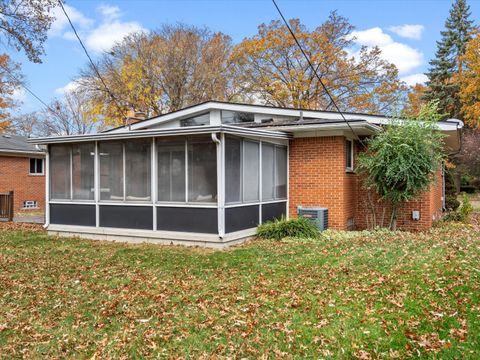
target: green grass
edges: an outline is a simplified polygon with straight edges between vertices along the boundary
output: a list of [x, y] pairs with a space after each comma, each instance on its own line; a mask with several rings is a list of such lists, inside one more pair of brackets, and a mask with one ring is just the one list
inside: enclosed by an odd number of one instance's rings
[[142, 245], [128, 245], [47, 237], [42, 232], [0, 231], [0, 356], [7, 358], [121, 357], [192, 358], [226, 357], [237, 358], [391, 358], [395, 357], [476, 358], [480, 357], [480, 232], [475, 228], [449, 225], [423, 234], [379, 232], [346, 233], [329, 232], [316, 240], [257, 241], [225, 251]]

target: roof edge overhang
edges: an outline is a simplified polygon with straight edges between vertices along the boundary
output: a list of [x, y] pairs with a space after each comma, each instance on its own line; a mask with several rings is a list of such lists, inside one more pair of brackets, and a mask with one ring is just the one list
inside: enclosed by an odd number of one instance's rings
[[370, 123], [366, 121], [357, 121], [353, 122], [334, 123], [314, 124], [305, 124], [278, 126], [273, 127], [278, 130], [283, 131], [289, 132], [293, 134], [300, 133], [315, 131], [333, 131], [337, 130], [344, 131], [349, 131], [354, 130], [356, 135], [371, 135], [383, 131], [382, 127]]
[[293, 136], [287, 132], [279, 131], [251, 129], [234, 126], [224, 125], [219, 126], [201, 126], [165, 129], [140, 130], [125, 132], [115, 132], [80, 135], [76, 135], [49, 137], [33, 138], [28, 139], [28, 143], [41, 144], [68, 143], [73, 142], [102, 141], [109, 140], [152, 137], [163, 137], [185, 135], [195, 135], [217, 133], [223, 133], [242, 136], [251, 136], [263, 138], [282, 139], [289, 139]]
[[20, 156], [25, 155], [43, 156], [45, 155], [45, 151], [40, 151], [42, 150], [36, 151], [21, 150], [5, 149], [0, 149], [0, 155]]

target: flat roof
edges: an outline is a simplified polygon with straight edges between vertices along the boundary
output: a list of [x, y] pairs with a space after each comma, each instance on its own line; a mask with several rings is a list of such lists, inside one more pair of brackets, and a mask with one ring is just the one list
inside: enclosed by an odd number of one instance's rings
[[66, 143], [76, 142], [99, 141], [122, 139], [156, 137], [164, 137], [182, 135], [193, 135], [217, 133], [223, 133], [241, 136], [251, 136], [263, 138], [282, 139], [287, 139], [292, 138], [291, 134], [286, 132], [258, 129], [251, 129], [228, 125], [222, 125], [218, 126], [197, 126], [176, 128], [162, 129], [139, 130], [124, 132], [118, 132], [77, 135], [46, 137], [32, 138], [28, 139], [28, 143], [39, 144]]

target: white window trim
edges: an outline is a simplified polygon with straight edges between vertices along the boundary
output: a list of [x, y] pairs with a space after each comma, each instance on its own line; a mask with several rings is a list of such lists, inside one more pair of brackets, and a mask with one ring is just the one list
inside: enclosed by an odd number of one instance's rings
[[[345, 152], [346, 170], [348, 172], [353, 172], [354, 170], [354, 142], [352, 139], [348, 139], [347, 137], [345, 144]], [[347, 161], [347, 142], [351, 143], [350, 150], [351, 166], [348, 166]]]
[[[29, 158], [29, 175], [32, 176], [44, 176], [45, 174], [45, 160], [42, 158]], [[30, 163], [32, 159], [39, 160], [41, 160], [42, 164], [42, 172], [37, 172], [33, 173], [31, 172]], [[35, 164], [35, 169], [37, 168], [37, 164]]]

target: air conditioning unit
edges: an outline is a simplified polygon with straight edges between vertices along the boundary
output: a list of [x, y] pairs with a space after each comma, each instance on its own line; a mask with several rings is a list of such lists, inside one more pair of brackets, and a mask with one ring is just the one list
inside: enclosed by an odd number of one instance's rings
[[328, 227], [328, 208], [304, 208], [299, 206], [297, 209], [298, 216], [312, 220], [320, 231], [326, 230]]

